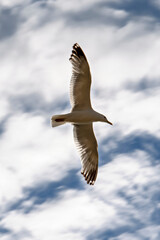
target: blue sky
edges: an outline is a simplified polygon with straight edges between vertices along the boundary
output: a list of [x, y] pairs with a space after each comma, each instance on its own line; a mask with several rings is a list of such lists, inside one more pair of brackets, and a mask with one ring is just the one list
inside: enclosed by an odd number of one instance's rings
[[[95, 0], [90, 1], [64, 0], [51, 1], [31, 0], [0, 0], [0, 64], [1, 68], [0, 87], [0, 153], [1, 159], [0, 178], [0, 239], [5, 240], [51, 240], [55, 239], [102, 240], [160, 240], [160, 130], [159, 126], [160, 120], [159, 110], [160, 80], [160, 0], [123, 1]], [[114, 123], [113, 127], [101, 123], [95, 123], [94, 128], [99, 147], [99, 170], [97, 180], [94, 186], [88, 186], [80, 173], [81, 165], [74, 143], [72, 126], [68, 124], [52, 129], [50, 119], [53, 114], [65, 113], [70, 111], [69, 93], [69, 84], [71, 76], [71, 65], [68, 60], [73, 46], [77, 41], [86, 53], [90, 66], [92, 75], [92, 85], [91, 94], [93, 107], [98, 111], [106, 115], [109, 120]]]

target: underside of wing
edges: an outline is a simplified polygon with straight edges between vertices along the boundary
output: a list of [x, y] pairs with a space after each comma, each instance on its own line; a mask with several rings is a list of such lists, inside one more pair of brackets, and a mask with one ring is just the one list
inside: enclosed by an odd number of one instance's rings
[[75, 143], [80, 154], [82, 166], [82, 168], [81, 172], [85, 178], [85, 179], [87, 182], [87, 183], [92, 185], [95, 183], [97, 175], [98, 169], [98, 148], [96, 139], [94, 134], [93, 129], [92, 123], [90, 124], [74, 125], [74, 129], [73, 130]]
[[87, 61], [86, 57], [82, 50], [80, 46], [77, 43], [73, 45], [73, 48], [71, 56], [69, 60], [71, 61], [72, 65], [72, 76], [70, 86], [70, 99], [72, 107], [72, 111], [77, 110], [87, 109], [91, 108], [90, 93], [91, 81], [91, 77], [89, 65]]

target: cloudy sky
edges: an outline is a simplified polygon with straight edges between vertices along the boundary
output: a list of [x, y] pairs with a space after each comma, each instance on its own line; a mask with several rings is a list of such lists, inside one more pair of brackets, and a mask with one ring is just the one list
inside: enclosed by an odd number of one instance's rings
[[[160, 0], [154, 0], [67, 0], [0, 0], [0, 7], [0, 176], [0, 240], [64, 240], [68, 239], [89, 240], [160, 240], [160, 111]], [[98, 111], [104, 114], [113, 123], [113, 127], [102, 123], [95, 123], [94, 128], [99, 146], [99, 170], [95, 186], [88, 186], [80, 173], [81, 164], [74, 144], [72, 126], [68, 124], [52, 129], [50, 119], [53, 114], [66, 113], [70, 111], [69, 92], [69, 85], [71, 74], [71, 65], [68, 61], [74, 42], [78, 42], [85, 52], [91, 67], [92, 77], [92, 85], [91, 94], [93, 107]]]

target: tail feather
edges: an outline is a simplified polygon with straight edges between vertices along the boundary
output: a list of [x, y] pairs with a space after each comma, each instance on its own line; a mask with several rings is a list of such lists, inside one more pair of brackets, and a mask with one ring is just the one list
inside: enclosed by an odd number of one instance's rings
[[55, 127], [65, 124], [66, 122], [64, 117], [60, 115], [54, 115], [56, 116], [52, 116], [51, 121], [52, 123], [52, 127]]

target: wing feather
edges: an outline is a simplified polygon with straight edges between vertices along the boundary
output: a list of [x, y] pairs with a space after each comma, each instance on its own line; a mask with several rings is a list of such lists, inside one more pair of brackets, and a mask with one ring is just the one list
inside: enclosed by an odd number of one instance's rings
[[90, 93], [91, 81], [91, 77], [89, 65], [87, 61], [87, 59], [80, 46], [77, 43], [73, 45], [73, 48], [71, 56], [69, 60], [71, 61], [72, 65], [72, 74], [70, 86], [70, 99], [72, 107], [72, 111], [77, 110], [82, 110], [91, 108]]
[[89, 185], [90, 184], [93, 185], [96, 180], [98, 169], [98, 148], [96, 139], [94, 134], [93, 129], [92, 123], [89, 124], [75, 125], [73, 130], [75, 143], [80, 154], [82, 166], [82, 168], [81, 172], [85, 178], [85, 179]]

